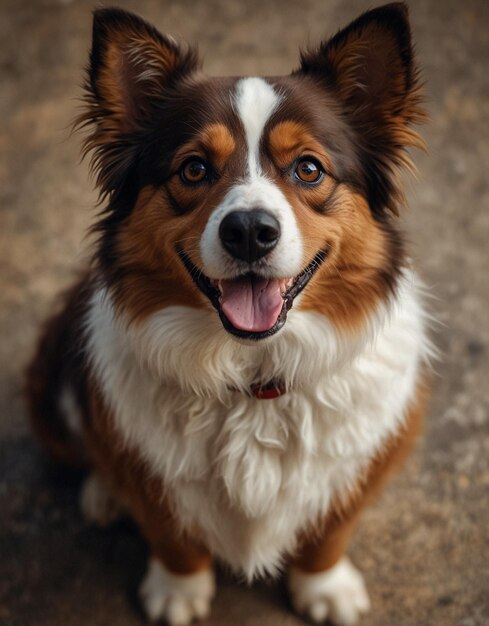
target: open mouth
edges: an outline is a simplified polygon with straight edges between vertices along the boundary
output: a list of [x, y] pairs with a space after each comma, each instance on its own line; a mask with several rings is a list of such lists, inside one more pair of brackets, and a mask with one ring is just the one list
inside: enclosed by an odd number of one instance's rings
[[251, 272], [232, 279], [215, 280], [209, 278], [198, 269], [183, 250], [179, 249], [177, 252], [195, 284], [217, 310], [224, 328], [235, 336], [245, 339], [259, 340], [274, 335], [285, 323], [288, 312], [292, 307], [295, 298], [305, 287], [327, 257], [327, 250], [320, 250], [312, 260], [297, 276], [284, 279], [268, 279]]

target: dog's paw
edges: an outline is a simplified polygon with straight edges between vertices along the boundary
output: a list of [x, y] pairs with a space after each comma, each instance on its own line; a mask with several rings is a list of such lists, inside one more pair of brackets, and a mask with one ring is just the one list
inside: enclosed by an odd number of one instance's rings
[[363, 578], [359, 571], [355, 568], [347, 558], [343, 558], [337, 564], [327, 571], [318, 573], [305, 573], [294, 567], [289, 572], [289, 588], [293, 605], [298, 612], [303, 614], [316, 623], [322, 623], [327, 620], [338, 626], [350, 626], [356, 623], [361, 615], [369, 610], [370, 606], [369, 598]]
[[215, 592], [215, 583], [214, 574], [211, 569], [188, 575], [179, 575], [169, 572], [160, 561], [154, 559], [150, 560], [147, 572], [139, 590], [141, 602], [149, 619], [153, 621], [163, 619], [171, 626], [186, 626], [191, 623], [193, 619], [200, 619], [206, 617], [210, 610], [210, 604]]
[[123, 514], [122, 507], [116, 501], [103, 482], [96, 473], [91, 473], [86, 479], [81, 489], [79, 502], [82, 513], [87, 522], [96, 524], [102, 527], [107, 526], [117, 520]]

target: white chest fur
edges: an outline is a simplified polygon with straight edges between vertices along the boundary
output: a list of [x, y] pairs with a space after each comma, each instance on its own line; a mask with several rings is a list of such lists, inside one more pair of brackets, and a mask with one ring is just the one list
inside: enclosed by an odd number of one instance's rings
[[[130, 446], [135, 447], [167, 487], [180, 522], [187, 527], [199, 527], [212, 551], [248, 577], [278, 568], [282, 554], [294, 548], [297, 532], [327, 512], [332, 495], [347, 491], [389, 435], [397, 431], [404, 418], [406, 406], [414, 391], [419, 364], [427, 350], [422, 310], [419, 303], [413, 276], [405, 273], [396, 298], [387, 309], [378, 312], [362, 335], [342, 338], [324, 317], [314, 313], [292, 310], [285, 328], [271, 341], [255, 346], [241, 345], [226, 334], [214, 312], [182, 307], [166, 308], [139, 326], [127, 325], [123, 319], [115, 318], [109, 295], [103, 290], [95, 292], [88, 316], [89, 353], [118, 428]], [[232, 389], [247, 389], [251, 383], [275, 378], [283, 379], [291, 391], [273, 400], [257, 400]]]

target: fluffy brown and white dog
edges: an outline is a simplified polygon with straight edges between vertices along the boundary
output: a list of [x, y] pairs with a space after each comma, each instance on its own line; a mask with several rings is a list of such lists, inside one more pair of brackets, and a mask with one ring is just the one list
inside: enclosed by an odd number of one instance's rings
[[207, 614], [214, 593], [213, 556], [249, 578], [287, 568], [293, 606], [314, 620], [351, 625], [370, 605], [362, 577], [343, 553], [360, 512], [389, 471], [410, 449], [421, 418], [424, 394], [423, 365], [429, 350], [418, 282], [407, 259], [395, 221], [402, 198], [397, 171], [410, 163], [405, 148], [422, 144], [412, 125], [423, 120], [405, 4], [390, 4], [366, 13], [315, 50], [302, 54], [299, 68], [286, 77], [209, 78], [201, 72], [196, 52], [165, 36], [136, 16], [117, 9], [96, 10], [82, 124], [91, 130], [86, 143], [106, 206], [95, 228], [99, 234], [93, 265], [69, 293], [62, 311], [49, 322], [29, 373], [29, 395], [34, 428], [56, 458], [91, 469], [80, 498], [84, 512], [92, 521], [107, 522], [121, 509], [132, 515], [150, 545], [151, 559], [139, 593], [148, 616], [181, 626]]

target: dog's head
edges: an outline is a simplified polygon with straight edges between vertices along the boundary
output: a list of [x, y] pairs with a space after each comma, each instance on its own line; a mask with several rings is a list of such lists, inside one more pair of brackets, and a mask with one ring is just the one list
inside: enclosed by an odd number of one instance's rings
[[402, 197], [397, 180], [398, 167], [409, 164], [404, 148], [421, 143], [411, 126], [422, 119], [406, 7], [402, 4], [392, 4], [367, 12], [316, 50], [302, 54], [299, 68], [286, 77], [256, 78], [209, 78], [201, 72], [196, 52], [163, 35], [136, 16], [114, 8], [95, 11], [92, 51], [88, 71], [86, 109], [79, 123], [92, 127], [85, 148], [93, 151], [99, 187], [109, 201], [97, 227], [100, 233], [98, 261], [115, 299], [132, 317], [141, 318], [171, 304], [216, 309], [225, 330], [240, 338], [258, 340], [275, 334], [286, 322], [287, 313], [300, 293], [296, 306], [321, 312], [340, 328], [356, 327], [394, 289], [403, 259], [402, 244], [392, 221]]

